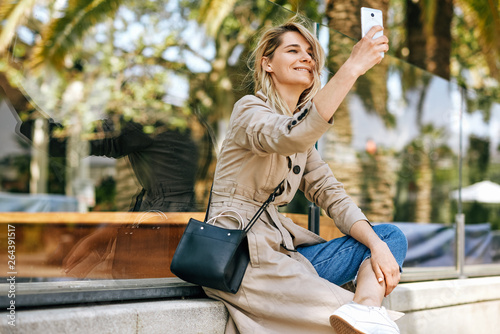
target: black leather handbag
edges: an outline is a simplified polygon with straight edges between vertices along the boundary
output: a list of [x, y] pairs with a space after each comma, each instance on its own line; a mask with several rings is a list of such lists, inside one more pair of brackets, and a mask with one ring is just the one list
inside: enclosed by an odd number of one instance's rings
[[262, 205], [244, 229], [227, 229], [216, 226], [207, 221], [210, 199], [204, 223], [191, 218], [175, 251], [170, 268], [172, 273], [184, 280], [191, 283], [232, 293], [237, 293], [250, 259], [248, 247], [247, 234], [263, 212], [274, 199], [283, 182], [282, 182]]

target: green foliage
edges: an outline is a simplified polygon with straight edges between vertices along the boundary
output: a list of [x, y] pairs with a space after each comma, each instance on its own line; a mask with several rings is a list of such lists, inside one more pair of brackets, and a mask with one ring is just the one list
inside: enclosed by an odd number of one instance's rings
[[102, 21], [112, 17], [124, 0], [94, 0], [90, 1], [70, 0], [63, 16], [52, 21], [50, 23], [42, 33], [42, 39], [35, 46], [31, 60], [31, 67], [37, 68], [47, 61], [53, 66], [58, 69], [63, 69], [65, 57], [68, 52], [72, 51], [76, 44], [80, 42], [85, 33], [93, 26]]
[[449, 223], [452, 215], [449, 205], [449, 193], [453, 188], [454, 180], [457, 180], [458, 170], [458, 166], [455, 162], [456, 158], [454, 154], [446, 143], [447, 139], [447, 134], [444, 129], [439, 129], [430, 124], [425, 124], [422, 128], [421, 134], [406, 146], [401, 153], [397, 153], [397, 158], [401, 165], [398, 175], [397, 188], [394, 202], [395, 208], [394, 221], [407, 221], [411, 222], [415, 221], [417, 208], [416, 199], [416, 193], [419, 191], [418, 186], [421, 171], [428, 164], [432, 173], [431, 196], [429, 201], [432, 205], [429, 219], [433, 222], [445, 223]]
[[474, 136], [469, 136], [469, 147], [467, 153], [467, 160], [469, 180], [470, 184], [472, 184], [486, 179], [488, 174], [488, 169], [490, 162], [490, 143], [489, 139], [485, 139]]
[[117, 192], [116, 189], [116, 181], [111, 177], [107, 177], [102, 180], [100, 184], [96, 187], [95, 191], [95, 195], [96, 205], [92, 209], [92, 211], [116, 211], [116, 205], [115, 200]]
[[226, 18], [231, 16], [232, 11], [237, 0], [202, 0], [197, 17], [199, 23], [203, 23], [207, 30], [207, 34], [210, 36], [216, 36]]
[[452, 75], [456, 77], [459, 85], [468, 88], [467, 95], [467, 111], [472, 112], [478, 110], [482, 112], [485, 121], [489, 120], [491, 109], [494, 103], [500, 103], [500, 70], [499, 66], [500, 52], [500, 45], [497, 40], [500, 32], [500, 8], [497, 1], [467, 0], [459, 0], [458, 3], [460, 10], [456, 11], [456, 15], [454, 19], [452, 44], [453, 48], [452, 57]]
[[35, 3], [35, 0], [19, 0], [17, 1], [2, 1], [0, 4], [0, 22], [2, 22], [2, 29], [0, 32], [0, 54], [3, 54], [6, 50], [12, 39], [15, 34], [16, 28], [22, 24], [26, 21]]

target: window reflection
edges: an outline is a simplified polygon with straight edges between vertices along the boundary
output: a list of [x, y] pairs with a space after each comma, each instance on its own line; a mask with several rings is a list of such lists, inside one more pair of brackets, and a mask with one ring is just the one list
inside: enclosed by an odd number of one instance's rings
[[[90, 154], [117, 158], [126, 155], [142, 189], [133, 202], [133, 206], [130, 211], [146, 212], [135, 219], [133, 223], [118, 227], [114, 226], [100, 227], [93, 233], [77, 242], [63, 261], [63, 267], [68, 275], [78, 277], [87, 277], [90, 268], [111, 257], [111, 275], [115, 278], [133, 278], [164, 277], [169, 275], [170, 260], [177, 240], [173, 238], [173, 228], [160, 222], [169, 220], [165, 213], [174, 212], [190, 212], [196, 210], [194, 186], [198, 162], [198, 149], [189, 130], [169, 129], [167, 124], [158, 121], [151, 125], [142, 125], [132, 121], [124, 122], [120, 119], [118, 125], [107, 119], [99, 125], [104, 135], [90, 142]], [[154, 224], [141, 224], [155, 214], [161, 221]], [[145, 133], [146, 126], [152, 133]]]
[[[45, 200], [50, 203], [57, 202], [51, 195], [15, 197], [9, 198], [8, 192], [3, 195], [6, 202], [26, 202], [26, 211], [76, 211], [82, 206], [82, 193], [77, 190], [83, 169], [90, 167], [82, 162], [89, 156], [104, 156], [115, 159], [126, 158], [132, 168], [134, 178], [142, 189], [137, 196], [129, 190], [128, 211], [145, 213], [134, 218], [125, 218], [123, 224], [101, 224], [96, 229], [84, 224], [88, 218], [81, 216], [82, 222], [76, 226], [21, 226], [29, 233], [41, 234], [42, 242], [56, 249], [46, 254], [46, 265], [61, 267], [65, 276], [85, 278], [99, 265], [108, 265], [97, 273], [98, 277], [131, 278], [164, 277], [170, 275], [169, 262], [181, 234], [180, 228], [166, 225], [169, 220], [165, 213], [176, 212], [191, 212], [197, 210], [195, 195], [195, 180], [198, 172], [199, 150], [190, 128], [176, 128], [160, 117], [150, 117], [147, 110], [140, 115], [141, 122], [126, 119], [121, 115], [112, 115], [108, 118], [91, 124], [89, 133], [79, 133], [76, 143], [71, 126], [65, 127], [42, 118], [21, 122], [15, 128], [19, 129], [18, 136], [23, 137], [34, 147], [38, 136], [48, 136], [47, 152], [36, 152], [57, 159], [69, 160], [65, 167], [70, 178], [77, 174], [72, 183], [67, 181], [67, 189], [75, 191], [77, 201], [70, 196], [57, 196], [74, 205], [58, 205], [40, 206], [39, 202]], [[45, 122], [45, 132], [38, 135], [37, 121]], [[116, 206], [112, 198], [104, 198], [102, 205]], [[89, 205], [88, 198], [83, 197], [83, 205]], [[125, 181], [125, 185], [134, 188], [134, 183]], [[41, 169], [42, 158], [35, 161]], [[9, 211], [8, 205], [3, 205], [3, 211]], [[149, 217], [156, 215], [154, 224]], [[111, 185], [119, 186], [115, 179]], [[41, 223], [50, 224], [50, 220]], [[23, 230], [18, 235], [22, 237]], [[77, 161], [70, 161], [76, 157]]]

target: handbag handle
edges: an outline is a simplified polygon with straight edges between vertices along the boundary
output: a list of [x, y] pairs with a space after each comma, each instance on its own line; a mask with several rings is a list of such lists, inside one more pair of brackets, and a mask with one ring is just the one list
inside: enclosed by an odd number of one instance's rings
[[[138, 228], [141, 223], [147, 220], [152, 217], [157, 216], [159, 216], [165, 220], [165, 221], [169, 219], [167, 218], [166, 214], [163, 211], [157, 210], [150, 210], [143, 212], [137, 220], [132, 224], [132, 228]], [[152, 214], [154, 215], [149, 215], [148, 217], [148, 214]]]
[[[224, 210], [218, 215], [214, 217], [205, 222], [208, 224], [210, 224], [210, 223], [214, 225], [217, 218], [223, 217], [227, 217], [235, 219], [239, 221], [238, 229], [241, 229], [241, 227], [243, 224], [243, 219], [241, 215], [236, 211], [232, 210]], [[230, 212], [235, 213], [238, 217], [226, 214], [224, 213], [228, 213]], [[239, 216], [239, 220], [238, 218]]]

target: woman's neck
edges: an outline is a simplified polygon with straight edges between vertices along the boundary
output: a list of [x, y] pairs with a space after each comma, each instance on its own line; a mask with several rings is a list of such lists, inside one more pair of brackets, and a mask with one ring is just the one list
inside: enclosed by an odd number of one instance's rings
[[293, 114], [295, 112], [300, 96], [303, 92], [293, 91], [290, 89], [282, 87], [281, 91], [278, 87], [278, 92], [279, 94], [285, 102], [288, 107], [289, 111]]

